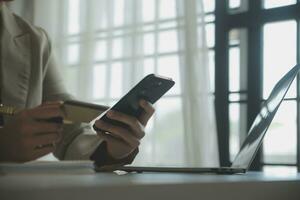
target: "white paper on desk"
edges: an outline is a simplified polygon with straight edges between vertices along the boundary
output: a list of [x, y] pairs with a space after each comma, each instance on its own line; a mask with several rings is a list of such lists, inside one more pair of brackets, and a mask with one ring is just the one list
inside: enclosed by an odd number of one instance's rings
[[35, 174], [43, 173], [47, 173], [60, 174], [58, 173], [67, 174], [87, 174], [96, 173], [94, 172], [93, 163], [90, 161], [32, 161], [34, 162], [30, 162], [22, 164], [8, 163], [0, 164], [0, 174], [25, 174], [31, 173]]

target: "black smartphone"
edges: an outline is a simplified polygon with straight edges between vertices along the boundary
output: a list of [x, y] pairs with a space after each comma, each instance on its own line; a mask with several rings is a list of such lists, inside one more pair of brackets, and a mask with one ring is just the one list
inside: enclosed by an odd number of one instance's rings
[[[175, 82], [170, 78], [160, 76], [153, 74], [149, 74], [144, 78], [136, 85], [124, 96], [113, 106], [109, 109], [116, 111], [135, 117], [139, 117], [143, 109], [139, 106], [139, 100], [143, 99], [153, 104], [159, 99], [170, 89], [174, 86]], [[120, 122], [113, 120], [109, 119], [105, 114], [100, 119], [111, 124], [121, 126], [127, 126]], [[94, 126], [94, 130], [100, 130]]]

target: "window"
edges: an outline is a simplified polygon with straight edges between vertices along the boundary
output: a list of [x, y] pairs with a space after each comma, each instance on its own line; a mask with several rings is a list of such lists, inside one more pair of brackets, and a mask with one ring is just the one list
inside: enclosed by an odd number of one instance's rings
[[263, 7], [266, 9], [274, 8], [279, 7], [295, 4], [296, 4], [297, 0], [263, 0]]
[[[295, 20], [286, 20], [288, 21], [271, 22], [264, 24], [263, 29], [263, 75], [263, 99], [266, 99], [272, 88], [284, 73], [285, 73], [295, 65], [297, 61], [297, 24]], [[285, 100], [282, 104], [269, 129], [269, 133], [267, 134], [264, 142], [263, 151], [264, 154], [263, 159], [265, 163], [281, 163], [294, 164], [298, 161], [296, 156], [297, 148], [297, 85], [295, 80]], [[282, 37], [286, 39], [281, 40]], [[289, 52], [287, 53], [281, 53], [283, 52]]]
[[[151, 157], [148, 164], [162, 164], [167, 157], [168, 162], [175, 165], [182, 164], [176, 161], [184, 156], [183, 132], [184, 126], [183, 120], [182, 97], [184, 92], [180, 86], [181, 81], [180, 70], [182, 58], [186, 53], [181, 44], [183, 27], [185, 26], [184, 13], [178, 5], [188, 1], [176, 0], [62, 0], [61, 12], [59, 17], [64, 27], [61, 41], [57, 41], [59, 52], [64, 58], [65, 72], [68, 89], [75, 95], [85, 100], [101, 104], [111, 105], [117, 101], [125, 92], [145, 75], [154, 72], [173, 77], [178, 84], [156, 105], [157, 113], [147, 127], [147, 136], [152, 142], [143, 144], [142, 153]], [[209, 70], [212, 89], [210, 93], [214, 96], [217, 114], [220, 161], [223, 166], [229, 166], [240, 147], [247, 134], [248, 129], [259, 110], [262, 102], [266, 99], [275, 82], [293, 65], [300, 62], [299, 38], [300, 0], [230, 0], [226, 1], [202, 0], [204, 7], [204, 23], [202, 19], [203, 12], [199, 11], [197, 21], [199, 29], [205, 24], [206, 42], [209, 48]], [[300, 130], [299, 77], [292, 87], [276, 116], [267, 134], [262, 148], [253, 164], [252, 169], [272, 171], [276, 165], [280, 170], [300, 171]], [[178, 124], [177, 128], [166, 126], [165, 119]], [[179, 154], [170, 151], [169, 146], [177, 146]], [[126, 14], [130, 10], [130, 15]]]
[[[155, 73], [173, 78], [177, 84], [156, 104], [156, 114], [148, 124], [146, 137], [144, 141], [156, 141], [154, 142], [145, 142], [142, 146], [140, 155], [146, 158], [142, 164], [157, 165], [167, 164], [172, 165], [184, 165], [184, 124], [182, 106], [182, 99], [183, 93], [181, 87], [180, 64], [185, 54], [184, 46], [179, 42], [185, 27], [185, 23], [183, 7], [177, 6], [184, 4], [182, 0], [76, 0], [64, 0], [63, 8], [66, 12], [62, 18], [65, 26], [63, 43], [59, 45], [65, 59], [65, 67], [67, 86], [71, 93], [83, 100], [106, 105], [112, 105], [136, 83], [148, 74]], [[214, 14], [215, 5], [213, 0], [206, 0], [204, 5], [207, 42], [209, 49], [209, 62], [210, 74], [212, 81], [214, 76], [214, 45], [215, 41]], [[199, 8], [198, 18], [199, 30], [203, 25], [202, 12]], [[177, 146], [178, 151], [169, 151], [172, 146]], [[139, 156], [136, 160], [138, 164], [143, 158]], [[177, 126], [170, 126], [170, 121]], [[93, 88], [88, 90], [85, 88]]]
[[203, 1], [205, 16], [205, 20], [206, 26], [205, 24], [206, 35], [207, 45], [209, 48], [209, 64], [210, 78], [211, 84], [210, 82], [212, 93], [214, 92], [215, 84], [215, 38], [215, 12], [214, 14], [215, 8], [215, 0], [205, 0]]
[[[299, 25], [300, 13], [300, 1], [292, 0], [262, 0], [258, 1], [230, 0], [228, 2], [216, 1], [216, 86], [216, 105], [218, 120], [218, 127], [221, 161], [222, 165], [230, 165], [247, 133], [248, 129], [259, 110], [262, 102], [266, 99], [277, 81], [290, 69], [297, 63], [300, 63], [300, 51], [299, 47], [300, 39]], [[299, 107], [299, 76], [291, 87], [289, 92], [277, 113], [267, 133], [260, 151], [251, 168], [255, 170], [265, 170], [269, 172], [274, 170], [291, 171], [300, 170], [300, 125], [299, 120], [300, 116]]]

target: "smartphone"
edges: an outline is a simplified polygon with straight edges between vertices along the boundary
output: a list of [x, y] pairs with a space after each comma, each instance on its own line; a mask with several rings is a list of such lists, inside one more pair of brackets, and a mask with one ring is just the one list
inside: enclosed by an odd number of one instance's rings
[[[138, 118], [143, 111], [139, 104], [139, 100], [143, 99], [153, 104], [159, 99], [168, 91], [174, 86], [175, 82], [170, 78], [160, 76], [153, 74], [149, 74], [144, 78], [136, 85], [112, 107], [109, 110], [117, 111], [128, 115], [133, 116]], [[110, 119], [104, 114], [100, 119], [111, 124], [126, 127], [126, 125], [120, 122]], [[94, 130], [100, 130], [94, 126]]]

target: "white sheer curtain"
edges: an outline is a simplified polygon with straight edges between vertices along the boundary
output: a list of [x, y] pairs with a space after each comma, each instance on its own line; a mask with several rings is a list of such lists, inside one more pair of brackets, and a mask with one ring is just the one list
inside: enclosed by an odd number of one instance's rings
[[[208, 53], [205, 34], [203, 4], [202, 0], [50, 0], [33, 0], [23, 5], [28, 10], [32, 9], [32, 15], [26, 14], [28, 19], [47, 30], [53, 40], [53, 44], [65, 77], [67, 86], [71, 92], [80, 99], [97, 103], [110, 105], [115, 102], [146, 74], [154, 73], [171, 77], [176, 81], [176, 86], [155, 105], [157, 110], [155, 115], [147, 127], [147, 134], [142, 143], [139, 155], [134, 164], [138, 165], [201, 166], [218, 166], [218, 154], [217, 139], [213, 100], [209, 84]], [[18, 0], [12, 4], [24, 15], [22, 8], [22, 1]]]

